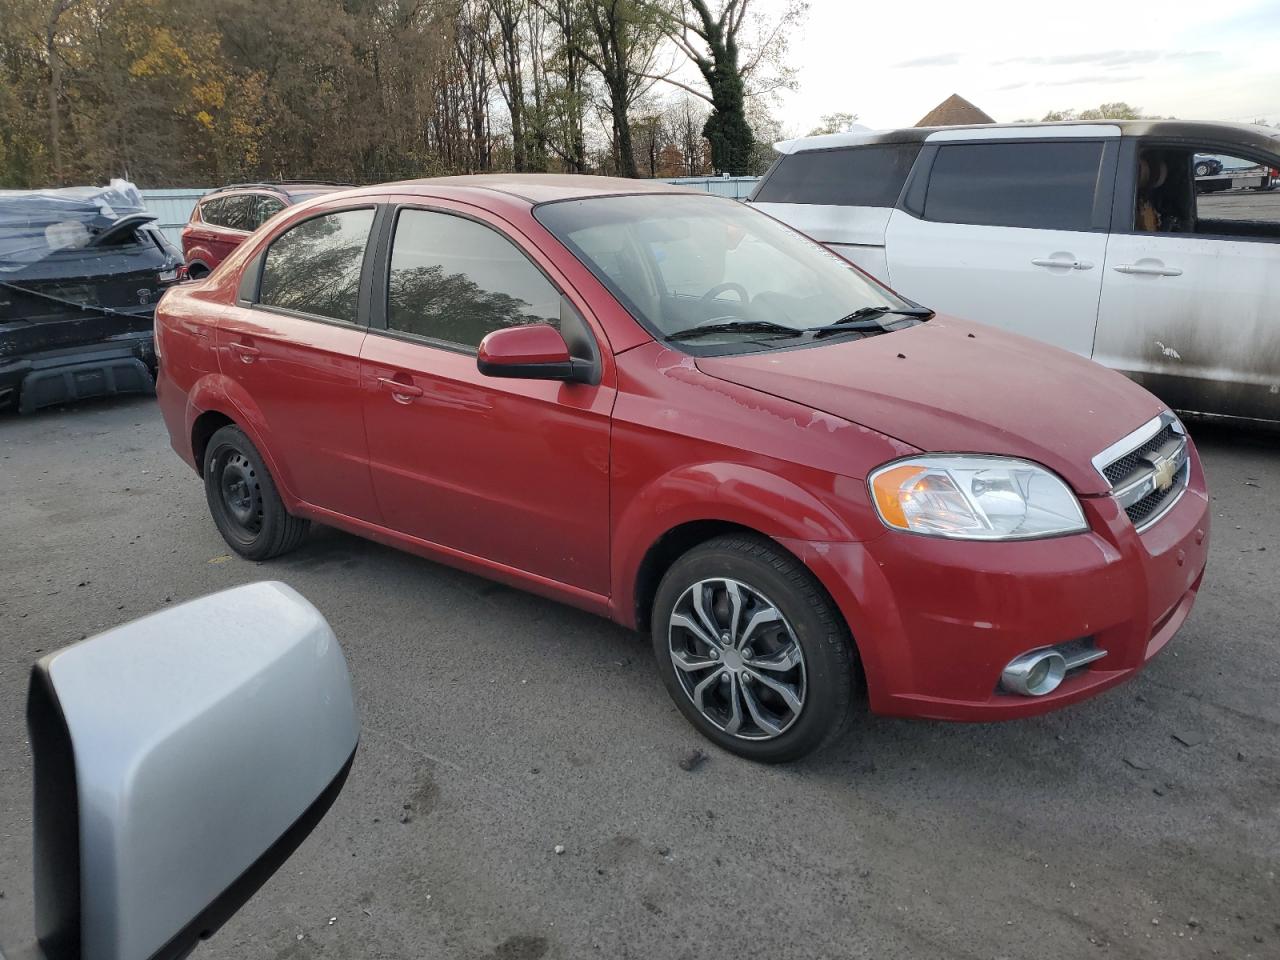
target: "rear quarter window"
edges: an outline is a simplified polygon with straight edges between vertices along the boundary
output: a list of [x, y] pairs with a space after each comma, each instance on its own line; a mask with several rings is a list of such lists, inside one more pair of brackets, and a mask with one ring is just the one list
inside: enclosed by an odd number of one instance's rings
[[814, 204], [852, 206], [891, 207], [895, 205], [907, 176], [921, 148], [920, 142], [899, 144], [882, 144], [801, 152], [782, 156], [751, 199], [757, 202]]

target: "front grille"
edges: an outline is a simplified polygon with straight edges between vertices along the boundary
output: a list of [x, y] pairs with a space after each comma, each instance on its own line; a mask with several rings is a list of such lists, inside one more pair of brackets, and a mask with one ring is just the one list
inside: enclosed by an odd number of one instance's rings
[[1126, 513], [1135, 526], [1139, 526], [1150, 517], [1156, 514], [1167, 500], [1177, 494], [1181, 488], [1181, 484], [1176, 483], [1164, 491], [1156, 490], [1126, 508]]
[[[1095, 465], [1110, 484], [1112, 493], [1131, 521], [1139, 530], [1154, 522], [1170, 507], [1189, 481], [1189, 465], [1185, 435], [1173, 414], [1166, 414], [1134, 434], [1140, 435], [1152, 429], [1150, 436], [1127, 451], [1118, 443], [1095, 459]], [[1116, 458], [1108, 462], [1104, 459], [1109, 455]], [[1161, 489], [1163, 482], [1169, 485]]]
[[1128, 478], [1138, 468], [1147, 465], [1142, 459], [1144, 454], [1157, 450], [1174, 438], [1175, 434], [1172, 424], [1166, 424], [1156, 435], [1143, 444], [1106, 467], [1102, 473], [1113, 486]]

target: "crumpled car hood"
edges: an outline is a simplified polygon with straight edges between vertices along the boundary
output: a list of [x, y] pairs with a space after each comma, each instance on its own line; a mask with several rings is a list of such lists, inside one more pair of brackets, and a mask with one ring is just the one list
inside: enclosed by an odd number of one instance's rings
[[1125, 377], [1088, 360], [1031, 339], [972, 322], [938, 316], [924, 324], [887, 334], [796, 349], [773, 350], [747, 355], [697, 358], [697, 367], [708, 375], [807, 405], [877, 431], [927, 451], [980, 453], [1021, 457], [1049, 466], [1082, 495], [1105, 494], [1109, 487], [1090, 462], [1095, 455], [1165, 409], [1164, 403]]

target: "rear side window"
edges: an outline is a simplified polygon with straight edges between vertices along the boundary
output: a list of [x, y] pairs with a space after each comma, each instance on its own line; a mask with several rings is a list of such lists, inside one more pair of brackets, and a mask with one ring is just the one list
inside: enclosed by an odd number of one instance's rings
[[365, 250], [374, 215], [374, 209], [361, 209], [335, 213], [308, 219], [291, 228], [271, 243], [265, 258], [260, 286], [259, 303], [347, 323], [358, 322], [358, 294]]
[[406, 209], [398, 217], [392, 248], [389, 278], [387, 320], [389, 329], [475, 349], [488, 333], [505, 327], [539, 323], [559, 324], [561, 295], [543, 273], [508, 239], [490, 227], [462, 217], [430, 211]]
[[282, 201], [276, 198], [267, 196], [257, 196], [255, 200], [254, 216], [251, 229], [255, 229], [272, 216], [284, 209], [285, 205]]
[[951, 144], [940, 147], [931, 171], [924, 207], [924, 220], [980, 225], [1083, 231], [1090, 230], [1104, 147], [1100, 142], [1059, 141], [1044, 143]]
[[202, 206], [202, 219], [208, 223], [233, 229], [251, 231], [257, 225], [253, 222], [257, 198], [252, 195], [234, 195], [221, 197], [206, 201]]
[[884, 207], [894, 206], [907, 176], [921, 148], [919, 143], [873, 145], [805, 152], [783, 156], [752, 199], [758, 202], [791, 203]]
[[204, 201], [200, 206], [201, 215], [200, 219], [204, 222], [213, 225], [222, 225], [222, 209], [225, 198], [217, 198]]

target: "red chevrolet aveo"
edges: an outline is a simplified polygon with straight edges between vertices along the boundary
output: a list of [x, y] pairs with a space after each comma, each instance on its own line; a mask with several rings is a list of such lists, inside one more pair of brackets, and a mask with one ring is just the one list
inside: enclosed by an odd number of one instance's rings
[[1203, 469], [1181, 422], [1154, 397], [1122, 376], [1068, 353], [978, 324], [930, 315], [799, 233], [740, 203], [661, 185], [587, 177], [472, 177], [394, 184], [329, 195], [293, 208], [243, 244], [209, 278], [168, 291], [156, 312], [160, 402], [175, 450], [202, 475], [215, 525], [242, 556], [262, 560], [298, 546], [313, 519], [578, 606], [651, 633], [658, 667], [679, 709], [711, 741], [765, 762], [799, 758], [845, 728], [860, 692], [879, 714], [982, 721], [1037, 714], [1091, 696], [1129, 677], [1162, 648], [1187, 617], [1205, 568], [1209, 522]]

